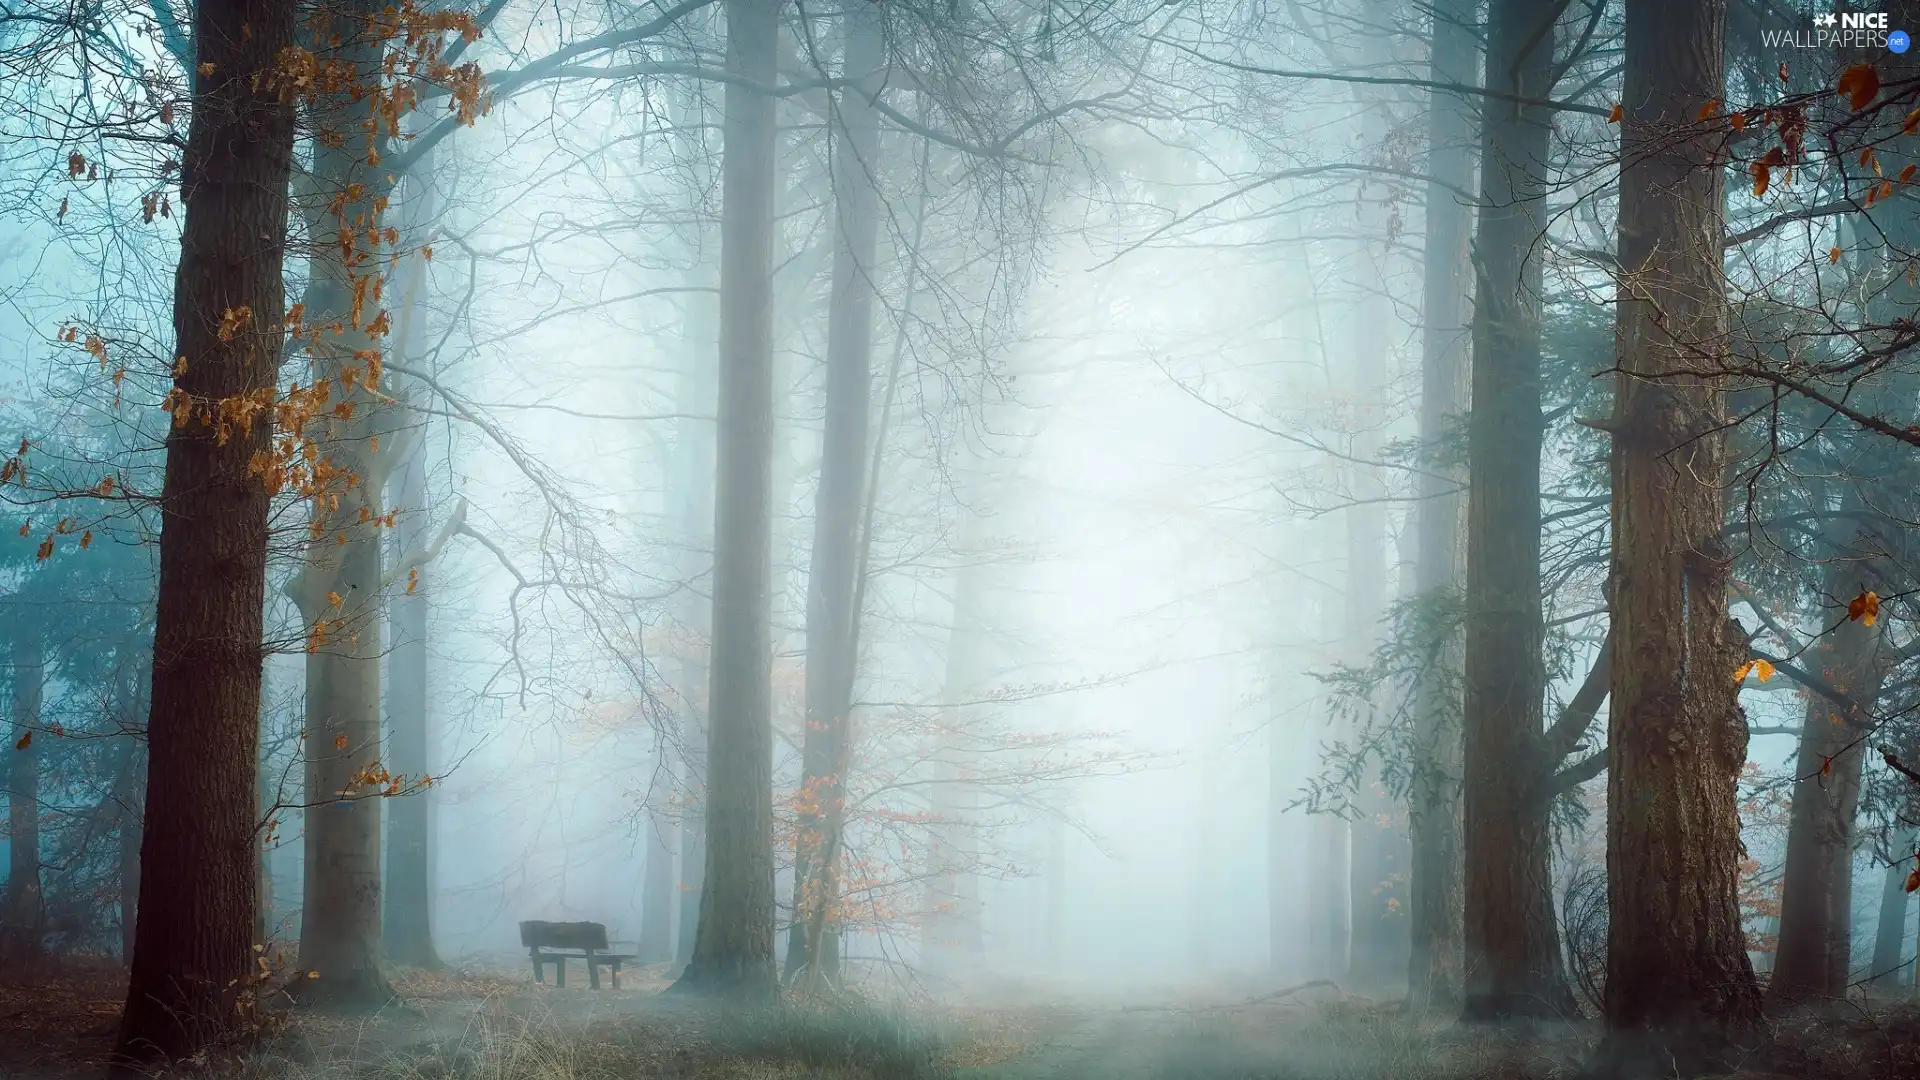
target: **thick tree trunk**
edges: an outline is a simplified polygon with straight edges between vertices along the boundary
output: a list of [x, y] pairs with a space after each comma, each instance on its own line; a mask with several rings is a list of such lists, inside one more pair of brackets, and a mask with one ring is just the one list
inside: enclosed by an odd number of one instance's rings
[[831, 933], [832, 911], [838, 900], [838, 862], [845, 816], [845, 782], [852, 754], [851, 703], [857, 665], [858, 581], [861, 513], [871, 405], [874, 278], [878, 230], [878, 121], [868, 99], [885, 59], [880, 10], [869, 0], [861, 0], [845, 11], [843, 78], [858, 81], [835, 97], [833, 174], [836, 244], [829, 305], [825, 415], [819, 484], [817, 489], [807, 611], [806, 707], [792, 913], [785, 973], [790, 978], [805, 963], [822, 979], [838, 976], [837, 936]]
[[[701, 818], [704, 801], [708, 660], [711, 609], [703, 590], [691, 584], [710, 574], [712, 553], [715, 430], [712, 422], [697, 418], [717, 406], [713, 358], [718, 343], [714, 296], [696, 292], [688, 300], [678, 394], [683, 419], [678, 422], [674, 485], [677, 493], [683, 589], [677, 620], [683, 639], [678, 650], [677, 690], [681, 706], [678, 740], [663, 741], [662, 751], [673, 756], [656, 777], [670, 777], [682, 799], [677, 824], [665, 814], [655, 814], [648, 858], [641, 952], [652, 961], [672, 960], [683, 967], [690, 959], [697, 928], [704, 861]], [[697, 287], [710, 287], [708, 228], [703, 226], [695, 243], [696, 256], [689, 280]]]
[[306, 801], [303, 857], [305, 870], [298, 968], [315, 976], [293, 984], [303, 1001], [347, 1008], [377, 1007], [393, 994], [380, 969], [382, 783], [370, 773], [380, 768], [380, 583], [382, 571], [377, 538], [368, 535], [336, 548], [324, 579], [341, 597], [354, 597], [338, 616], [325, 605], [306, 605], [311, 620], [344, 619], [347, 624], [336, 637], [308, 653], [306, 665]]
[[[1422, 622], [1437, 629], [1427, 647], [1429, 670], [1414, 686], [1415, 761], [1409, 798], [1411, 845], [1409, 908], [1411, 946], [1408, 1005], [1412, 1010], [1449, 1010], [1461, 1004], [1463, 972], [1461, 653], [1458, 633], [1435, 616]], [[1429, 154], [1423, 275], [1422, 379], [1418, 437], [1429, 456], [1449, 438], [1466, 409], [1470, 212], [1456, 192], [1469, 189], [1472, 176], [1472, 124], [1467, 106], [1456, 96], [1434, 93], [1429, 110]], [[1467, 479], [1464, 468], [1427, 461], [1419, 478], [1415, 586], [1421, 603], [1434, 613], [1450, 607], [1464, 580], [1462, 493]], [[1474, 5], [1463, 0], [1440, 0], [1435, 4], [1430, 78], [1436, 82], [1470, 85], [1478, 81]]]
[[[192, 1053], [242, 1024], [251, 984], [258, 844], [255, 780], [269, 502], [266, 486], [248, 466], [269, 445], [271, 427], [263, 421], [221, 440], [216, 427], [191, 422], [176, 405], [166, 448], [152, 690], [147, 727], [149, 761], [132, 972], [114, 1057], [124, 1063], [164, 1061]], [[193, 38], [199, 67], [181, 181], [184, 222], [174, 301], [176, 388], [199, 416], [226, 399], [273, 392], [280, 360], [285, 303], [283, 273], [294, 113], [260, 77], [293, 40], [293, 5], [263, 0], [203, 0], [195, 6]], [[246, 311], [246, 326], [222, 338], [222, 320]]]
[[0, 956], [9, 965], [32, 964], [42, 953], [43, 911], [40, 832], [40, 760], [45, 737], [39, 732], [44, 673], [43, 647], [38, 628], [24, 619], [11, 636], [11, 714], [8, 771], [8, 827], [9, 869]]
[[1714, 366], [1726, 347], [1721, 178], [1716, 149], [1722, 136], [1696, 118], [1723, 90], [1725, 0], [1627, 0], [1616, 357], [1612, 474], [1613, 565], [1610, 583], [1613, 645], [1608, 770], [1609, 935], [1603, 1061], [1617, 1068], [1695, 1068], [1713, 1063], [1756, 1031], [1761, 1003], [1738, 911], [1739, 822], [1736, 789], [1749, 738], [1732, 674], [1744, 658], [1744, 637], [1727, 617], [1729, 556], [1723, 543], [1724, 401], [1717, 378], [1693, 373]]
[[[1363, 185], [1358, 207], [1359, 237], [1354, 246], [1354, 284], [1361, 292], [1353, 311], [1353, 400], [1358, 427], [1352, 440], [1351, 491], [1357, 502], [1346, 511], [1348, 545], [1345, 634], [1354, 664], [1370, 663], [1389, 604], [1387, 486], [1377, 464], [1384, 441], [1391, 324], [1390, 262], [1394, 259], [1386, 188]], [[1377, 991], [1394, 991], [1407, 971], [1409, 944], [1404, 896], [1407, 858], [1404, 811], [1388, 794], [1378, 764], [1369, 764], [1354, 795], [1348, 887], [1350, 943], [1345, 985]], [[1363, 146], [1384, 146], [1391, 131], [1387, 100], [1362, 85], [1356, 96]], [[1393, 61], [1385, 37], [1371, 34], [1360, 52], [1368, 65], [1389, 66]], [[1386, 687], [1368, 701], [1360, 722], [1372, 729], [1389, 708]], [[1390, 5], [1375, 0], [1366, 5], [1369, 15], [1384, 22], [1391, 17]]]
[[707, 746], [710, 736], [705, 709], [690, 717], [683, 737], [687, 742], [688, 754], [681, 782], [685, 796], [679, 831], [678, 915], [674, 957], [675, 965], [684, 969], [692, 960], [700, 924], [707, 869], [706, 812], [708, 803], [707, 772]]
[[1912, 869], [1916, 839], [1915, 829], [1903, 827], [1895, 832], [1892, 842], [1892, 852], [1896, 860], [1886, 868], [1879, 905], [1869, 989], [1883, 995], [1894, 995], [1912, 981], [1912, 962], [1902, 962], [1908, 907], [1905, 882]]
[[[683, 799], [677, 833], [679, 876], [669, 879], [678, 903], [672, 958], [681, 967], [690, 961], [697, 932], [705, 868], [704, 813], [706, 795], [707, 697], [710, 672], [712, 609], [702, 589], [688, 587], [679, 622], [687, 637], [680, 659], [679, 674], [682, 709], [677, 782]], [[716, 430], [710, 421], [682, 420], [679, 434], [680, 531], [685, 558], [683, 579], [691, 583], [712, 572]], [[696, 294], [690, 301], [686, 337], [687, 351], [679, 389], [684, 414], [695, 415], [716, 408], [718, 385], [712, 357], [718, 346], [717, 305], [712, 294]], [[693, 279], [704, 286], [710, 282], [705, 259], [697, 261]], [[699, 251], [708, 251], [704, 229]]]
[[[1854, 819], [1859, 800], [1869, 718], [1809, 692], [1801, 730], [1782, 883], [1779, 935], [1768, 993], [1770, 1008], [1783, 1009], [1820, 1000], [1844, 1002], [1850, 959]], [[1878, 541], [1865, 535], [1859, 543], [1843, 546], [1853, 558], [1834, 557], [1828, 564], [1824, 592], [1840, 606], [1821, 613], [1826, 625], [1839, 624], [1818, 642], [1808, 664], [1836, 689], [1870, 710], [1886, 673], [1888, 658], [1883, 648], [1884, 623], [1845, 620], [1845, 605], [1860, 587], [1887, 590], [1883, 564], [1870, 553]], [[1848, 499], [1847, 523], [1837, 528], [1852, 531], [1853, 515], [1867, 512], [1857, 499]]]
[[[293, 991], [302, 1001], [353, 1010], [383, 1006], [393, 993], [380, 969], [383, 789], [390, 791], [382, 749], [381, 659], [386, 588], [379, 525], [387, 508], [380, 503], [398, 450], [398, 411], [386, 402], [374, 359], [386, 345], [375, 328], [385, 320], [374, 286], [387, 263], [387, 247], [368, 243], [364, 223], [377, 222], [393, 191], [394, 178], [371, 161], [361, 99], [342, 91], [322, 96], [313, 109], [315, 122], [350, 135], [341, 143], [313, 140], [314, 200], [306, 208], [311, 236], [358, 235], [350, 252], [338, 244], [315, 245], [304, 303], [307, 325], [341, 327], [340, 333], [319, 335], [308, 348], [315, 387], [331, 382], [334, 408], [309, 422], [309, 433], [334, 478], [315, 482], [305, 563], [289, 589], [309, 628], [305, 694], [304, 885], [298, 967], [317, 976], [294, 982]], [[361, 85], [377, 82], [386, 44], [377, 38], [374, 0], [357, 0], [330, 13], [335, 42], [325, 56], [355, 71]]]
[[[979, 791], [970, 780], [968, 734], [978, 707], [962, 704], [979, 698], [988, 686], [993, 668], [992, 647], [987, 620], [989, 565], [981, 561], [990, 547], [982, 514], [966, 512], [958, 552], [964, 561], [956, 571], [942, 690], [943, 705], [931, 757], [930, 818], [928, 900], [922, 934], [921, 964], [931, 973], [947, 981], [964, 982], [973, 975], [984, 946], [981, 922], [977, 839]], [[992, 505], [983, 460], [965, 462], [963, 506]]]
[[1288, 794], [1300, 754], [1294, 730], [1288, 725], [1281, 697], [1283, 673], [1291, 669], [1290, 658], [1277, 648], [1272, 650], [1268, 672], [1269, 715], [1267, 723], [1268, 799], [1266, 819], [1267, 860], [1268, 972], [1277, 976], [1291, 972], [1297, 956], [1300, 934], [1297, 880], [1300, 875], [1300, 830], [1295, 827], [1296, 817], [1288, 811]]
[[[428, 543], [426, 453], [417, 442], [402, 467], [392, 504], [402, 511], [389, 545], [395, 559], [388, 575], [401, 584], [393, 596], [388, 664], [387, 711], [391, 744], [389, 769], [411, 793], [391, 801], [381, 933], [382, 950], [393, 962], [425, 969], [442, 968], [432, 936], [431, 834], [434, 788], [419, 786], [429, 774], [428, 616], [430, 604], [428, 566], [401, 565], [399, 561]], [[410, 408], [392, 405], [396, 430], [409, 430], [415, 422]]]
[[[416, 410], [429, 388], [417, 384], [406, 386], [382, 424], [395, 433], [414, 432], [405, 460], [399, 464], [389, 504], [400, 513], [389, 535], [387, 569], [383, 582], [393, 589], [386, 602], [391, 605], [386, 712], [391, 749], [388, 767], [412, 793], [393, 802], [388, 826], [381, 934], [382, 951], [394, 962], [424, 969], [442, 969], [432, 936], [432, 836], [435, 789], [420, 786], [431, 766], [427, 633], [431, 603], [429, 566], [413, 563], [429, 544], [427, 459], [422, 416]], [[427, 245], [440, 211], [431, 152], [411, 169], [402, 200], [405, 279], [400, 283], [393, 352], [404, 364], [415, 364], [426, 336], [424, 303], [429, 262], [419, 249]]]
[[[772, 758], [770, 635], [772, 403], [771, 354], [775, 100], [746, 84], [727, 85], [723, 177], [719, 423], [706, 814], [706, 872], [693, 955], [677, 986], [752, 997], [773, 997], [778, 987], [774, 956], [774, 871], [771, 798]], [[775, 83], [780, 0], [726, 0], [728, 71], [765, 87]]]
[[[1563, 975], [1552, 899], [1551, 840], [1547, 811], [1534, 797], [1537, 783], [1549, 765], [1541, 751], [1545, 680], [1540, 562], [1539, 475], [1544, 424], [1541, 408], [1539, 302], [1541, 271], [1536, 246], [1544, 229], [1552, 118], [1540, 108], [1492, 99], [1482, 102], [1480, 218], [1474, 248], [1480, 265], [1472, 324], [1472, 408], [1467, 432], [1470, 473], [1464, 661], [1464, 871], [1466, 980], [1462, 1015], [1472, 1020], [1572, 1013], [1574, 1004]], [[1488, 84], [1496, 90], [1537, 99], [1549, 95], [1555, 35], [1549, 23], [1557, 9], [1524, 0], [1495, 0], [1489, 13]]]

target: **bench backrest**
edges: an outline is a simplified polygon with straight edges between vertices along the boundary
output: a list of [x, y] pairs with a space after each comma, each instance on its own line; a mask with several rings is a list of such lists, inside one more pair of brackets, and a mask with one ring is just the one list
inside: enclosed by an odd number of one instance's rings
[[590, 922], [521, 921], [519, 925], [522, 947], [530, 947], [605, 951], [609, 948], [605, 924]]

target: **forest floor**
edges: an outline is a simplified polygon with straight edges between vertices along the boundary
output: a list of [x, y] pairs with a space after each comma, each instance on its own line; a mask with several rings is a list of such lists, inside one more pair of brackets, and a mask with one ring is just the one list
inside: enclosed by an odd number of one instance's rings
[[[976, 1080], [1573, 1080], [1593, 1040], [1591, 1025], [1566, 1025], [1524, 1032], [1411, 1021], [1392, 1004], [1347, 996], [1323, 985], [1282, 992], [1247, 987], [1165, 988], [1126, 995], [1055, 985], [1000, 986], [991, 1000], [903, 1009], [855, 1001], [792, 1004], [778, 1010], [732, 1011], [664, 995], [665, 967], [634, 972], [620, 991], [534, 985], [522, 974], [503, 967], [440, 973], [403, 973], [395, 982], [406, 1003], [366, 1017], [302, 1014], [286, 1019], [242, 1052], [183, 1071], [224, 1080]], [[113, 966], [71, 966], [0, 984], [0, 1080], [99, 1080], [124, 990], [124, 974]], [[1920, 1080], [1920, 1015], [1904, 1009], [1890, 1012], [1857, 1011], [1849, 1020], [1777, 1026], [1774, 1051], [1737, 1076], [1745, 1080], [1822, 1080], [1845, 1077]]]

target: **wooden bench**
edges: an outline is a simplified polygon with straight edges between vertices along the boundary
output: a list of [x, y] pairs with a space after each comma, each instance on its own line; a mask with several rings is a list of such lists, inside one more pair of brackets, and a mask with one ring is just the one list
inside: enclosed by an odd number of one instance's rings
[[605, 925], [593, 922], [521, 921], [519, 925], [522, 946], [529, 949], [537, 983], [544, 983], [545, 964], [552, 963], [557, 968], [556, 987], [566, 987], [566, 960], [583, 958], [588, 970], [590, 988], [600, 989], [599, 970], [603, 966], [610, 969], [612, 988], [619, 989], [620, 966], [624, 960], [633, 959], [634, 955], [610, 952]]

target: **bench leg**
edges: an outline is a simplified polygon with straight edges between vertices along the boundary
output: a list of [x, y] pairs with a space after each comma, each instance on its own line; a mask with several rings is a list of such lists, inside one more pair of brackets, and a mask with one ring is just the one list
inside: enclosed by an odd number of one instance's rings
[[612, 989], [616, 990], [620, 989], [620, 960], [613, 960], [611, 964], [610, 972]]
[[556, 986], [563, 989], [566, 985], [566, 959], [563, 957], [555, 957], [553, 961], [557, 969]]
[[536, 984], [544, 984], [544, 965], [542, 957], [536, 952], [532, 956], [532, 962], [535, 974], [535, 978]]
[[590, 988], [596, 991], [600, 989], [599, 966], [590, 954], [586, 960], [589, 972]]

